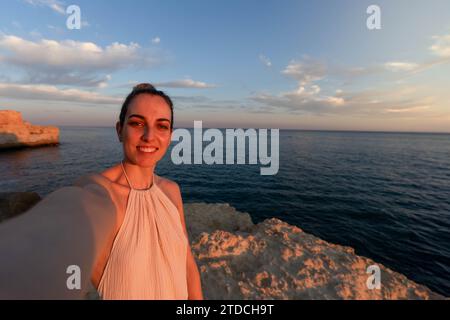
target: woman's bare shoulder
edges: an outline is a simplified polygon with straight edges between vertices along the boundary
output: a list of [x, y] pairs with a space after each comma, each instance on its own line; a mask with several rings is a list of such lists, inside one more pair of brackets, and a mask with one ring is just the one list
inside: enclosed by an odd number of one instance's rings
[[121, 205], [123, 200], [122, 191], [114, 181], [114, 166], [98, 173], [90, 173], [83, 176], [79, 178], [75, 181], [74, 185], [82, 188], [86, 190], [89, 189], [101, 189], [105, 195], [107, 195], [113, 202], [118, 210], [122, 207]]
[[176, 194], [176, 193], [180, 193], [180, 188], [178, 184], [174, 181], [167, 178], [163, 177], [157, 175], [155, 181], [156, 184], [162, 189], [163, 189], [168, 192]]
[[80, 177], [76, 180], [74, 184], [75, 186], [84, 187], [90, 184], [97, 184], [102, 186], [109, 190], [114, 187], [113, 184], [117, 178], [117, 166], [115, 166], [98, 173], [89, 173], [85, 175]]
[[157, 185], [169, 198], [177, 207], [182, 206], [182, 202], [181, 198], [180, 189], [179, 185], [174, 181], [167, 178], [163, 177], [157, 175], [155, 181]]
[[106, 178], [112, 182], [117, 182], [117, 181], [121, 174], [121, 169], [119, 165], [115, 165], [115, 166], [110, 167], [99, 173], [99, 174], [105, 178]]

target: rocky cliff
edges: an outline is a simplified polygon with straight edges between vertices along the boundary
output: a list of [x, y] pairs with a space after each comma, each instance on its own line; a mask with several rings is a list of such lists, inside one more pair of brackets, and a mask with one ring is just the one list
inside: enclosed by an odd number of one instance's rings
[[[372, 260], [355, 254], [354, 249], [326, 242], [276, 218], [268, 219], [254, 226], [249, 214], [239, 212], [227, 204], [214, 204], [194, 203], [185, 205], [186, 223], [191, 242], [191, 247], [201, 273], [202, 285], [206, 299], [439, 299], [443, 297], [418, 284]], [[367, 273], [368, 266], [379, 266], [380, 274], [380, 289], [369, 289], [367, 283], [372, 273]]]
[[33, 207], [37, 203], [42, 199], [37, 193], [33, 192], [0, 192], [0, 222], [19, 215], [23, 213]]
[[33, 125], [23, 120], [20, 112], [9, 110], [0, 110], [0, 149], [5, 149], [21, 147], [32, 147], [46, 145], [59, 144], [59, 130], [57, 127], [49, 126], [41, 126]]

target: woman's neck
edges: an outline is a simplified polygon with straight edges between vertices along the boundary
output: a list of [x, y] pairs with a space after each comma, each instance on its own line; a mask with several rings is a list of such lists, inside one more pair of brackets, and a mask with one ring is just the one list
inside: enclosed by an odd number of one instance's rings
[[148, 189], [152, 184], [154, 172], [154, 166], [150, 167], [142, 167], [133, 164], [123, 159], [122, 163], [125, 170], [128, 178], [131, 184], [134, 189]]

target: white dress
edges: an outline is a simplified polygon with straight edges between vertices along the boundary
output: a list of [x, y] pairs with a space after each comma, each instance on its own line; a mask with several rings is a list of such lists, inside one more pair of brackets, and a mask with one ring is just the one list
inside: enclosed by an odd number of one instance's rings
[[111, 251], [98, 287], [98, 291], [102, 299], [154, 299], [175, 300], [188, 298], [186, 271], [186, 265], [188, 241], [184, 233], [177, 207], [172, 202], [156, 184], [154, 177], [152, 187], [142, 190], [133, 188], [122, 165], [124, 173], [131, 190], [129, 194], [126, 211], [123, 222], [114, 240]]

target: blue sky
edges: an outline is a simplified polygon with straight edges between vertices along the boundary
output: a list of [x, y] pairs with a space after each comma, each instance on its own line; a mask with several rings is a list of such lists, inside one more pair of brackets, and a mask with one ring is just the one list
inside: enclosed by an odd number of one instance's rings
[[[26, 120], [40, 124], [113, 126], [117, 118], [121, 102], [136, 82], [152, 82], [171, 96], [175, 103], [175, 126], [192, 126], [194, 120], [203, 120], [205, 127], [251, 127], [340, 130], [450, 131], [450, 40], [450, 2], [445, 0], [426, 1], [364, 1], [360, 0], [322, 1], [85, 1], [67, 2], [56, 0], [10, 0], [0, 2], [0, 108], [20, 110]], [[81, 8], [82, 26], [80, 30], [68, 30], [65, 9], [72, 3]], [[368, 30], [366, 9], [373, 3], [381, 8], [381, 30]]]

